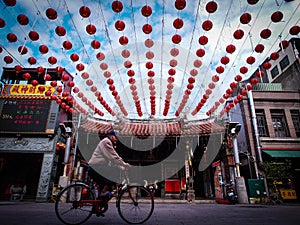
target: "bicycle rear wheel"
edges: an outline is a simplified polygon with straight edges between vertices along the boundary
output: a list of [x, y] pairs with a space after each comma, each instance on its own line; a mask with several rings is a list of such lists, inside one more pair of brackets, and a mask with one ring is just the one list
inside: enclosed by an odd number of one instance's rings
[[132, 224], [140, 224], [145, 222], [149, 219], [153, 212], [154, 208], [154, 200], [152, 195], [149, 190], [142, 186], [129, 186], [121, 193], [118, 199], [117, 204], [118, 212], [121, 218], [126, 222]]
[[[91, 216], [93, 212], [93, 203], [87, 201], [90, 200], [95, 200], [94, 194], [91, 190], [87, 185], [81, 183], [77, 184], [73, 184], [68, 186], [61, 191], [57, 196], [55, 204], [55, 212], [59, 220], [65, 224], [70, 225], [78, 225], [83, 223], [88, 220]], [[82, 201], [87, 200], [86, 202]]]

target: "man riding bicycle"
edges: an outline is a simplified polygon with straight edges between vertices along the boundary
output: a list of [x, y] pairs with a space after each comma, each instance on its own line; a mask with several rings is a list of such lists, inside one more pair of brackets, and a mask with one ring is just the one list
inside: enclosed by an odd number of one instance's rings
[[89, 166], [89, 176], [94, 179], [94, 180], [99, 186], [99, 193], [100, 193], [98, 197], [105, 196], [111, 196], [112, 194], [110, 188], [117, 183], [115, 181], [119, 179], [120, 171], [124, 171], [128, 167], [130, 167], [130, 164], [126, 163], [119, 155], [116, 151], [117, 136], [116, 131], [112, 130], [107, 133], [105, 138], [100, 141], [93, 153], [89, 161], [88, 160]]

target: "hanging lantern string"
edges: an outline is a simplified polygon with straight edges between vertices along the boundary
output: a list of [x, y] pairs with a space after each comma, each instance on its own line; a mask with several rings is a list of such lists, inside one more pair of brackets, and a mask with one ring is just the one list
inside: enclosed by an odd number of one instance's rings
[[[138, 69], [138, 73], [140, 77], [141, 88], [143, 86], [141, 74], [141, 64], [139, 54], [139, 50], [137, 42], [137, 35], [135, 23], [134, 10], [133, 4], [132, 0], [130, 1], [131, 11], [131, 15], [133, 26], [134, 31], [135, 45], [137, 55]], [[142, 93], [142, 99], [145, 99], [145, 95], [143, 87], [141, 91]], [[147, 102], [143, 101], [144, 105], [144, 107], [147, 113], [148, 113], [147, 110], [146, 103]]]
[[[212, 56], [210, 60], [210, 66], [212, 63], [212, 59], [213, 61], [214, 56], [216, 53], [217, 48], [221, 39], [221, 35], [225, 27], [226, 22], [229, 15], [229, 11], [233, 3], [233, 0], [231, 0], [230, 4], [226, 13], [226, 14], [223, 25], [222, 26], [220, 34], [219, 34], [217, 42], [213, 52]], [[202, 89], [199, 88], [196, 94], [194, 99], [186, 107], [186, 109], [189, 109], [190, 109], [192, 105], [195, 105], [195, 101], [199, 99], [201, 99]], [[210, 67], [207, 67], [206, 72], [205, 70], [204, 74], [208, 74], [208, 71]], [[204, 82], [205, 77], [207, 77], [208, 76], [204, 76], [202, 81], [201, 82], [201, 83]], [[185, 114], [189, 113], [185, 110], [184, 113]]]
[[[99, 7], [101, 14], [101, 16], [104, 23], [105, 30], [105, 34], [108, 40], [113, 58], [115, 66], [117, 69], [117, 73], [120, 79], [120, 84], [121, 82], [122, 89], [125, 89], [125, 86], [122, 77], [120, 73], [120, 69], [119, 69], [116, 57], [116, 55], [112, 46], [112, 39], [110, 37], [108, 30], [108, 26], [106, 21], [105, 18], [102, 6], [99, 3]], [[128, 92], [125, 92], [126, 98], [128, 103], [130, 100], [128, 99], [130, 99], [127, 93]]]
[[[238, 58], [238, 57], [242, 51], [243, 48], [246, 43], [247, 39], [247, 38], [251, 32], [254, 26], [251, 26], [251, 27], [244, 41], [239, 49], [238, 53], [237, 53], [235, 58], [234, 58], [230, 67], [227, 71], [223, 78], [220, 82], [222, 84], [224, 84], [229, 78], [230, 80], [228, 81], [232, 81], [232, 76], [228, 76], [228, 74], [230, 74], [232, 69], [234, 69], [235, 63]], [[256, 22], [261, 11], [266, 0], [264, 0], [264, 1], [261, 6], [259, 11], [256, 16], [253, 24]], [[217, 85], [214, 92], [212, 93], [212, 97], [216, 96], [213, 94], [217, 91], [222, 91], [221, 85]], [[233, 40], [229, 43], [233, 43], [234, 38], [231, 39]], [[240, 26], [240, 24], [239, 23], [237, 30]]]
[[[163, 57], [164, 43], [164, 36], [165, 20], [165, 0], [163, 0], [162, 11], [162, 32], [161, 43], [162, 41], [161, 48], [161, 52], [160, 69], [160, 83], [159, 81], [160, 96], [163, 96], [162, 83], [163, 85]], [[163, 104], [159, 103], [159, 107], [158, 111], [159, 115], [162, 115], [162, 105]], [[162, 99], [161, 100], [162, 102]]]
[[[198, 23], [199, 16], [199, 12], [201, 0], [199, 0], [198, 3], [197, 11], [196, 13], [195, 20], [192, 32], [191, 39], [189, 45], [189, 49], [187, 59], [189, 59], [192, 49], [192, 44], [194, 39], [196, 27], [197, 21]], [[178, 92], [178, 97], [175, 99], [179, 99], [181, 95], [181, 91], [182, 93], [183, 91], [184, 75], [186, 74], [187, 67], [188, 65], [188, 61], [190, 60], [186, 60], [185, 68], [184, 69], [181, 83], [180, 88], [180, 90]], [[175, 104], [176, 109], [177, 108], [179, 103], [181, 102], [177, 101]], [[178, 9], [178, 13], [179, 15], [179, 11]]]

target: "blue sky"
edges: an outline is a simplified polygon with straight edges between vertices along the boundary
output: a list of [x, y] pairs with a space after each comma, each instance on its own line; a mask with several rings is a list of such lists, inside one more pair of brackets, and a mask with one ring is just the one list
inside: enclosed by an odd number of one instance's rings
[[[224, 93], [239, 72], [240, 66], [248, 66], [249, 72], [243, 76], [244, 80], [253, 73], [261, 62], [273, 52], [278, 50], [280, 40], [288, 40], [293, 37], [289, 34], [289, 28], [299, 23], [299, 1], [261, 0], [255, 5], [249, 5], [246, 0], [222, 0], [215, 1], [218, 5], [217, 12], [209, 14], [205, 8], [209, 0], [193, 1], [187, 1], [186, 7], [182, 10], [177, 10], [174, 6], [174, 1], [156, 1], [152, 0], [138, 1], [123, 0], [123, 10], [119, 13], [113, 12], [111, 5], [112, 1], [95, 1], [89, 0], [79, 1], [57, 0], [59, 1], [33, 0], [17, 0], [17, 5], [8, 8], [1, 0], [0, 18], [5, 20], [6, 26], [0, 29], [1, 36], [0, 45], [3, 50], [0, 54], [0, 67], [12, 67], [19, 65], [26, 67], [33, 67], [42, 66], [46, 68], [60, 66], [66, 68], [74, 77], [76, 85], [94, 105], [105, 113], [104, 119], [116, 119], [102, 107], [81, 76], [81, 72], [88, 72], [96, 87], [114, 111], [122, 117], [122, 113], [106, 83], [107, 78], [103, 76], [104, 71], [99, 67], [100, 63], [106, 62], [112, 78], [124, 106], [128, 112], [127, 119], [135, 118], [148, 119], [151, 113], [150, 106], [150, 96], [147, 72], [145, 62], [152, 61], [155, 73], [154, 82], [156, 94], [156, 110], [155, 119], [175, 118], [175, 112], [179, 106], [187, 86], [190, 75], [190, 70], [195, 69], [193, 62], [198, 59], [202, 60], [202, 66], [197, 68], [198, 74], [192, 91], [180, 117], [186, 116], [192, 120], [207, 118], [206, 113]], [[211, 81], [211, 77], [216, 74], [215, 68], [222, 65], [225, 69], [224, 73], [220, 75], [220, 81], [216, 83], [216, 87], [204, 107], [195, 115], [191, 115]], [[125, 60], [130, 60], [133, 64], [132, 68], [135, 72], [136, 85], [143, 115], [138, 117], [128, 81], [127, 70], [123, 65]], [[170, 108], [166, 117], [162, 115], [166, 96], [168, 72], [170, 68], [169, 61], [173, 59], [177, 60], [175, 79]], [[271, 14], [278, 10], [284, 14], [282, 21], [275, 23], [271, 21]], [[49, 20], [45, 13], [49, 7], [57, 11], [59, 17], [55, 20]], [[84, 5], [90, 8], [91, 14], [89, 18], [83, 18], [79, 13], [79, 8]], [[19, 14], [25, 14], [29, 19], [29, 25], [21, 26], [16, 19]], [[252, 19], [248, 24], [241, 24], [239, 18], [245, 12], [251, 13]], [[152, 6], [152, 16], [144, 17], [141, 13], [141, 8], [146, 5]], [[261, 39], [260, 35], [261, 29], [269, 28], [273, 33], [269, 39]], [[38, 41], [31, 41], [27, 36], [30, 30], [38, 31], [40, 37]], [[202, 29], [202, 22], [210, 19], [213, 23], [213, 28], [207, 32]], [[86, 34], [86, 26], [90, 23], [95, 25], [98, 31], [93, 35]], [[238, 29], [242, 29], [245, 33], [244, 37], [240, 40], [233, 39], [233, 32]], [[114, 25], [117, 20], [123, 20], [126, 26], [123, 32], [115, 29]], [[175, 18], [181, 18], [184, 23], [182, 28], [176, 30], [172, 25]], [[68, 33], [64, 36], [58, 36], [55, 32], [56, 26], [63, 26]], [[18, 42], [10, 43], [6, 38], [7, 33], [17, 34]], [[147, 23], [151, 24], [153, 31], [149, 34], [144, 34], [141, 27]], [[118, 40], [121, 35], [127, 36], [129, 40], [128, 46], [121, 46]], [[63, 50], [62, 43], [67, 40], [71, 41], [74, 47], [70, 50]], [[228, 44], [234, 44], [237, 49], [233, 54], [226, 53], [225, 49]], [[183, 40], [178, 44], [172, 43], [171, 39], [174, 34], [180, 34]], [[209, 41], [207, 45], [201, 46], [197, 40], [203, 35], [207, 36]], [[7, 65], [2, 59], [7, 55], [14, 56], [14, 63]], [[265, 46], [263, 53], [257, 53], [252, 50], [259, 43]], [[50, 51], [46, 54], [41, 54], [38, 47], [43, 44], [47, 45]], [[230, 63], [225, 66], [220, 63], [220, 57], [227, 55], [230, 59]], [[90, 44], [92, 40], [99, 40], [101, 44], [100, 49], [93, 49]], [[28, 48], [28, 54], [20, 55], [17, 48], [24, 45]], [[154, 41], [154, 46], [150, 48], [145, 47], [144, 42], [148, 37]], [[246, 64], [246, 57], [253, 55], [257, 61], [252, 65]], [[205, 48], [206, 55], [200, 58], [194, 53], [200, 48]], [[47, 60], [49, 56], [55, 56], [59, 62], [54, 65], [50, 65]], [[177, 47], [181, 53], [175, 57], [170, 55], [170, 49]], [[73, 53], [77, 53], [81, 59], [77, 62], [71, 61], [69, 56]], [[29, 56], [34, 56], [37, 60], [37, 65], [30, 65], [27, 61]], [[96, 59], [96, 54], [101, 51], [105, 54], [105, 59], [101, 62]], [[130, 57], [126, 59], [121, 56], [121, 52], [126, 49], [130, 51]], [[79, 62], [85, 65], [85, 71], [77, 71], [76, 66]], [[146, 51], [152, 51], [155, 56], [150, 60], [145, 57]], [[88, 110], [86, 105], [74, 94], [75, 100]], [[223, 108], [219, 107], [218, 112]]]

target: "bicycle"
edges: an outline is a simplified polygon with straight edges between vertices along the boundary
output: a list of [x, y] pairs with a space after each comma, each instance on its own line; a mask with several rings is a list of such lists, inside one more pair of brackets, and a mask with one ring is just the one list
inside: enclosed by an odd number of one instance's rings
[[91, 184], [89, 185], [83, 182], [78, 182], [70, 185], [62, 189], [60, 193], [57, 196], [55, 204], [55, 212], [59, 220], [65, 224], [70, 225], [78, 225], [85, 222], [94, 214], [99, 217], [104, 215], [108, 208], [108, 203], [112, 197], [116, 197], [116, 207], [121, 218], [126, 222], [130, 224], [141, 224], [147, 221], [151, 216], [154, 210], [154, 199], [151, 191], [152, 187], [137, 185], [130, 185], [126, 182], [124, 182], [117, 187], [115, 196], [103, 197], [97, 200]]

